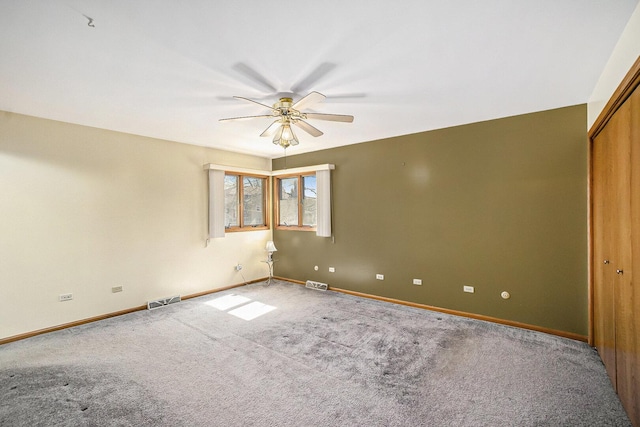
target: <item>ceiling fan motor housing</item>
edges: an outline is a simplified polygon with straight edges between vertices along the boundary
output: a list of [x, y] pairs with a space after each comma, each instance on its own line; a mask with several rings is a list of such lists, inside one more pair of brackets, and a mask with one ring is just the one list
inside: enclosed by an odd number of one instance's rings
[[284, 122], [288, 122], [290, 118], [300, 117], [301, 115], [298, 111], [291, 108], [293, 102], [292, 98], [282, 97], [279, 101], [274, 104], [274, 116], [282, 116]]

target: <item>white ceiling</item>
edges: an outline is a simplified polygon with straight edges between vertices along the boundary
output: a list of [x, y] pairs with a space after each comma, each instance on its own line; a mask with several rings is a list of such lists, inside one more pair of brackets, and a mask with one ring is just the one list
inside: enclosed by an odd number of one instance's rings
[[269, 113], [259, 106], [231, 98], [236, 94], [271, 105], [282, 94], [291, 92], [296, 99], [315, 89], [328, 97], [325, 102], [314, 107], [315, 112], [355, 115], [355, 123], [311, 122], [326, 134], [316, 139], [298, 130], [300, 145], [287, 149], [288, 155], [587, 102], [595, 84], [638, 0], [398, 0], [245, 1], [197, 0], [0, 0], [0, 110], [273, 158], [283, 155], [283, 150], [258, 135], [273, 121], [267, 119], [220, 123], [219, 118]]

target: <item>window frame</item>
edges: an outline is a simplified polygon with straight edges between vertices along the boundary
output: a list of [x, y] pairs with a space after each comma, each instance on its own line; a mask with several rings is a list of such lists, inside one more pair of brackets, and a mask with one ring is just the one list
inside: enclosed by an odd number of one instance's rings
[[[266, 230], [270, 229], [270, 218], [269, 214], [270, 210], [270, 176], [266, 175], [240, 172], [230, 171], [225, 171], [225, 176], [233, 176], [237, 177], [238, 187], [238, 199], [236, 204], [238, 211], [238, 226], [224, 226], [225, 232], [241, 232]], [[262, 196], [263, 206], [263, 211], [264, 225], [244, 225], [244, 177], [253, 178], [257, 178], [263, 180], [263, 192]]]
[[[314, 176], [317, 180], [316, 171], [299, 173], [278, 175], [276, 175], [273, 184], [274, 187], [273, 192], [274, 214], [273, 221], [275, 226], [274, 228], [278, 230], [307, 231], [317, 231], [317, 203], [316, 206], [316, 226], [307, 226], [303, 225], [304, 219], [303, 211], [304, 189], [304, 177]], [[283, 179], [289, 179], [292, 178], [297, 178], [297, 197], [298, 219], [298, 225], [284, 225], [280, 224], [280, 201], [281, 183]]]

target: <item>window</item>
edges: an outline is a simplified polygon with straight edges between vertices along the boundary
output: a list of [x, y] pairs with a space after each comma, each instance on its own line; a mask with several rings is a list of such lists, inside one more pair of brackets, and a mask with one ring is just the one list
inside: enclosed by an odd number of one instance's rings
[[271, 219], [270, 205], [275, 202], [274, 220], [278, 229], [314, 231], [318, 237], [332, 237], [331, 208], [331, 171], [335, 169], [335, 165], [329, 164], [310, 166], [279, 171], [261, 171], [238, 168], [215, 164], [205, 164], [204, 168], [209, 174], [208, 240], [215, 238], [224, 238], [227, 231], [268, 230]]
[[266, 229], [267, 225], [266, 206], [267, 206], [266, 177], [238, 174], [226, 173], [224, 177], [224, 226], [226, 231], [243, 231], [261, 229]]
[[278, 228], [310, 230], [309, 231], [315, 230], [317, 225], [317, 195], [316, 174], [309, 175], [299, 175], [282, 177], [277, 179], [276, 183], [278, 196], [277, 202], [277, 220]]

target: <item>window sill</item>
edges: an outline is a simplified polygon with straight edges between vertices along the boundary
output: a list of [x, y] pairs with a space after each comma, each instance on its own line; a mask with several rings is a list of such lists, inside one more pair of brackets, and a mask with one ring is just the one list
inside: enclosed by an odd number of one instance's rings
[[254, 231], [269, 230], [269, 226], [254, 226], [256, 227], [250, 226], [252, 227], [245, 227], [239, 228], [241, 227], [235, 227], [225, 228], [225, 233], [240, 232], [247, 232]]
[[297, 231], [311, 231], [315, 232], [316, 231], [316, 227], [309, 227], [289, 226], [283, 226], [282, 225], [274, 227], [278, 230]]

